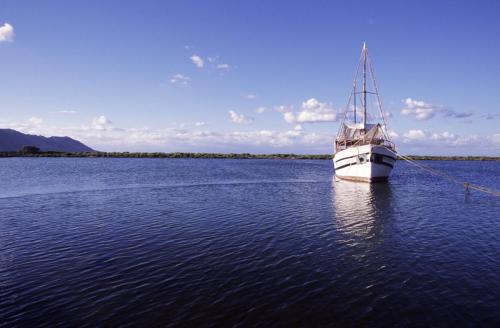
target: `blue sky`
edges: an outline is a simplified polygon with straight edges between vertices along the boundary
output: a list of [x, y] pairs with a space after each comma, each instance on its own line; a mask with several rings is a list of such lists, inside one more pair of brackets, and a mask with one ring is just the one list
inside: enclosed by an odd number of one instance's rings
[[184, 151], [329, 153], [346, 103], [362, 44], [366, 41], [373, 61], [385, 111], [390, 113], [389, 126], [401, 153], [500, 155], [500, 110], [497, 99], [500, 94], [500, 2], [496, 1], [203, 1], [0, 1], [0, 126], [43, 135], [70, 135], [100, 150], [133, 151]]

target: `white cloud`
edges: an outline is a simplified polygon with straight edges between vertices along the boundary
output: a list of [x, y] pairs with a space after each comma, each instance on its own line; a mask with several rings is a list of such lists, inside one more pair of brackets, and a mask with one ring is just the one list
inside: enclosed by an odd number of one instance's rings
[[57, 113], [66, 114], [77, 114], [78, 112], [79, 111], [71, 110], [61, 110], [57, 111]]
[[261, 106], [262, 107], [257, 107], [255, 110], [255, 112], [260, 114], [265, 112], [266, 110], [266, 108]]
[[245, 97], [248, 99], [256, 99], [257, 97], [257, 95], [253, 94], [247, 94]]
[[397, 139], [399, 138], [399, 134], [396, 131], [392, 130], [388, 130], [387, 133], [389, 137], [389, 138], [393, 139]]
[[494, 142], [495, 143], [496, 143], [500, 144], [500, 133], [496, 133], [494, 134], [489, 138]]
[[180, 74], [175, 74], [170, 77], [170, 83], [174, 84], [189, 85], [189, 83], [191, 79], [189, 76], [187, 76]]
[[479, 148], [480, 144], [485, 140], [478, 135], [472, 134], [474, 135], [470, 135], [462, 136], [457, 135], [453, 138], [446, 140], [446, 143], [451, 145], [460, 146], [474, 146], [470, 149], [474, 151]]
[[204, 66], [204, 62], [203, 58], [197, 55], [194, 55], [190, 57], [190, 58], [193, 63], [194, 64], [199, 68], [203, 68]]
[[441, 133], [434, 133], [431, 135], [431, 139], [436, 140], [452, 140], [456, 139], [456, 135], [447, 131], [445, 131]]
[[98, 117], [94, 117], [92, 120], [92, 128], [98, 130], [106, 130], [110, 128], [110, 125], [113, 123], [108, 118], [103, 115], [102, 115]]
[[0, 42], [13, 42], [14, 40], [14, 29], [12, 25], [8, 23], [6, 23], [2, 26], [0, 26]]
[[320, 102], [314, 98], [310, 98], [305, 102], [302, 103], [302, 109], [297, 116], [297, 122], [303, 123], [322, 122], [331, 122], [336, 121], [336, 114], [332, 108], [331, 108], [325, 103]]
[[276, 109], [282, 113], [285, 121], [290, 124], [303, 123], [331, 122], [337, 121], [337, 114], [331, 106], [326, 103], [321, 102], [314, 98], [311, 98], [302, 103], [301, 110], [295, 114], [290, 107], [281, 106]]
[[403, 100], [405, 107], [401, 110], [401, 114], [415, 117], [416, 119], [421, 121], [428, 120], [434, 117], [438, 113], [442, 113], [445, 117], [464, 118], [470, 117], [474, 114], [465, 112], [458, 112], [451, 109], [446, 108], [442, 106], [432, 104], [410, 98], [405, 98], [407, 99]]
[[[110, 120], [103, 116], [95, 118], [86, 125], [74, 126], [51, 126], [37, 117], [21, 122], [10, 122], [0, 121], [0, 128], [11, 128], [25, 133], [49, 136], [69, 136], [81, 141], [95, 149], [106, 151], [199, 151], [242, 152], [246, 151], [257, 152], [284, 152], [327, 153], [331, 151], [334, 133], [305, 132], [296, 126], [292, 129], [284, 131], [268, 130], [236, 131], [225, 132], [174, 127], [168, 128], [119, 128], [109, 127]], [[423, 154], [485, 154], [496, 155], [500, 150], [500, 132], [484, 137], [472, 135], [461, 136], [450, 133], [409, 132], [402, 135], [403, 141], [398, 143], [401, 153], [408, 154], [410, 150]], [[432, 139], [434, 134], [445, 138], [440, 140]], [[413, 137], [417, 139], [408, 139], [406, 135]], [[424, 139], [418, 139], [424, 134]]]
[[291, 106], [280, 105], [275, 108], [276, 110], [277, 111], [283, 114], [287, 112], [291, 112], [293, 109], [293, 107]]
[[221, 132], [211, 131], [193, 131], [182, 129], [135, 129], [101, 131], [101, 134], [91, 133], [85, 130], [73, 131], [71, 135], [97, 149], [107, 148], [118, 149], [140, 148], [141, 149], [153, 147], [165, 151], [169, 151], [173, 149], [184, 150], [194, 147], [198, 149], [230, 149], [233, 145], [237, 149], [241, 149], [258, 146], [267, 149], [303, 146], [307, 149], [316, 149], [320, 146], [324, 149], [329, 149], [334, 135], [313, 133], [309, 134], [298, 131], [283, 131], [265, 130]]
[[482, 148], [487, 150], [486, 152], [493, 150], [489, 141], [494, 141], [494, 136], [481, 137], [475, 134], [467, 135], [459, 135], [448, 131], [431, 133], [420, 130], [410, 130], [403, 134], [403, 143], [408, 144], [418, 145], [422, 147], [423, 150], [431, 147], [445, 150], [449, 147], [468, 147], [468, 152], [472, 153]]
[[441, 109], [438, 106], [421, 101], [414, 100], [410, 98], [406, 98], [404, 101], [405, 107], [401, 110], [401, 114], [406, 115], [414, 116], [418, 120], [427, 120], [435, 116], [435, 114]]
[[[219, 56], [207, 56], [206, 59], [207, 62], [210, 63], [210, 67], [214, 68], [218, 70], [228, 70], [232, 68], [233, 67], [229, 64], [225, 63], [221, 63], [219, 59], [220, 59]], [[200, 67], [204, 67], [204, 62], [203, 58], [197, 55], [192, 55], [191, 59], [196, 66], [202, 68]]]
[[422, 140], [426, 138], [426, 135], [424, 131], [417, 129], [412, 129], [407, 132], [403, 134], [404, 137], [411, 140]]
[[283, 116], [285, 121], [290, 124], [294, 124], [296, 123], [296, 119], [294, 113], [292, 112], [286, 112], [282, 114], [284, 115]]
[[33, 117], [29, 118], [28, 122], [35, 126], [40, 126], [43, 122], [44, 121], [40, 118], [36, 117]]
[[447, 117], [460, 118], [467, 118], [472, 116], [474, 114], [470, 112], [457, 112], [453, 110], [449, 109], [447, 109], [444, 111], [444, 115]]
[[238, 124], [249, 124], [253, 122], [253, 118], [249, 117], [244, 116], [246, 115], [240, 114], [239, 114], [231, 110], [229, 112], [230, 119], [233, 123]]
[[206, 125], [206, 122], [196, 122], [195, 125], [197, 127], [201, 127]]

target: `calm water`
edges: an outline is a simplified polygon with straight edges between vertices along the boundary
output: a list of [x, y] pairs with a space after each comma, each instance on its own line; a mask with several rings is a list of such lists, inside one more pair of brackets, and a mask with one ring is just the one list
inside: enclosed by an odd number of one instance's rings
[[[246, 160], [9, 158], [0, 160], [0, 326], [72, 326], [86, 324], [90, 326], [265, 326], [401, 325], [500, 324], [500, 200], [493, 196], [472, 192], [468, 195], [459, 187], [416, 170], [402, 162], [398, 162], [390, 183], [374, 185], [334, 181], [331, 161]], [[500, 190], [500, 162], [425, 162], [456, 176]]]

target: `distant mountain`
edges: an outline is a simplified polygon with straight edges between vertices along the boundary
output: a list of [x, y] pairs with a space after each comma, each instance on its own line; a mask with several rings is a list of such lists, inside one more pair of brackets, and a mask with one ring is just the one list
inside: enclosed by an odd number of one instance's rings
[[42, 151], [51, 151], [74, 152], [89, 152], [94, 150], [91, 148], [76, 140], [69, 137], [48, 137], [25, 134], [12, 129], [0, 129], [0, 151], [18, 151], [25, 146], [33, 146], [37, 147]]

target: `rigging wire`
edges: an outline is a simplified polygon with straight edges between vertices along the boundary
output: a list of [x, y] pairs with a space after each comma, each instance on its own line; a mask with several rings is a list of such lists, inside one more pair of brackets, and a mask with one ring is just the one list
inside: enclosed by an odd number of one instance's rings
[[500, 191], [490, 188], [460, 180], [445, 173], [416, 162], [416, 161], [404, 155], [399, 154], [389, 149], [388, 149], [397, 156], [423, 170], [429, 172], [434, 175], [443, 177], [443, 178], [460, 185], [464, 186], [466, 190], [473, 189], [485, 193], [491, 194], [495, 196], [500, 197]]
[[367, 57], [369, 58], [369, 67], [373, 84], [377, 98], [377, 102], [380, 114], [384, 123], [385, 131], [383, 131], [386, 137], [390, 142], [391, 140], [389, 134], [389, 130], [382, 107], [382, 102], [381, 98], [379, 94], [378, 87], [377, 85], [373, 67], [372, 65], [372, 61], [371, 57]]
[[[377, 97], [377, 102], [379, 111], [381, 116], [384, 123], [384, 129], [383, 133], [390, 142], [391, 140], [388, 131], [388, 127], [386, 119], [382, 107], [382, 101], [378, 89], [375, 76], [371, 58], [368, 53], [368, 49], [363, 48], [354, 75], [352, 87], [348, 99], [341, 124], [342, 125], [345, 121], [349, 112], [349, 107], [354, 97], [354, 106], [355, 118], [356, 116], [356, 86], [360, 68], [363, 61], [364, 56], [366, 56], [366, 61], [368, 65], [370, 75], [375, 92], [371, 92], [363, 91], [366, 93], [374, 93]], [[361, 104], [364, 109], [366, 105], [361, 97]], [[336, 136], [340, 135], [340, 129]]]
[[[362, 60], [363, 53], [362, 51], [354, 76], [353, 81], [353, 85], [350, 91], [350, 92], [347, 104], [345, 109], [343, 118], [341, 122], [341, 126], [342, 126], [346, 119], [349, 111], [349, 106], [353, 97], [356, 97], [355, 92], [355, 87], [357, 83], [357, 80]], [[337, 138], [339, 136], [340, 130], [337, 134]], [[357, 108], [353, 109], [356, 110], [356, 109]]]

